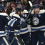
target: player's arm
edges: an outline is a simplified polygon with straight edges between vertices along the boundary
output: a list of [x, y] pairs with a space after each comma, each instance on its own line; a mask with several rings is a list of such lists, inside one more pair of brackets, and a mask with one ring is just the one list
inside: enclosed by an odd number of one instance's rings
[[6, 25], [8, 23], [9, 19], [10, 19], [8, 15], [4, 15], [6, 16], [2, 16], [3, 21]]
[[8, 26], [13, 27], [15, 29], [19, 29], [20, 25], [20, 20], [15, 19], [11, 19], [8, 23]]

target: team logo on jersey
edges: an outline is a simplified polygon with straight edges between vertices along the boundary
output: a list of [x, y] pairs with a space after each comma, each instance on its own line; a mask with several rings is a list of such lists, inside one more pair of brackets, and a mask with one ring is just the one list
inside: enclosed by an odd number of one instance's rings
[[33, 23], [34, 25], [38, 25], [39, 23], [39, 19], [36, 17], [33, 18]]
[[37, 15], [40, 17], [41, 17], [41, 15]]

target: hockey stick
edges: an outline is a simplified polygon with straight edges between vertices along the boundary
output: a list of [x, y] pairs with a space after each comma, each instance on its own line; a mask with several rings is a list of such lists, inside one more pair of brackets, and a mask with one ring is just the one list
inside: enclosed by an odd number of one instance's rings
[[20, 28], [20, 29], [16, 35], [11, 42], [10, 45], [12, 45], [12, 44], [16, 38], [16, 41], [20, 44], [26, 44], [30, 42], [28, 41], [24, 43], [25, 42], [20, 42], [17, 38], [17, 34], [21, 32], [20, 31], [22, 27], [21, 25]]
[[[14, 38], [10, 44], [10, 45], [14, 42], [15, 38], [20, 44], [24, 44], [29, 42], [30, 41], [24, 42], [26, 43], [20, 42], [20, 41], [16, 39], [17, 35], [20, 31], [22, 27], [21, 25], [20, 29]], [[30, 13], [32, 12], [32, 4], [29, 0], [29, 3], [31, 7], [31, 12]], [[29, 14], [27, 18], [26, 17], [26, 21], [30, 15], [31, 14]]]
[[30, 5], [31, 9], [31, 11], [26, 19], [26, 22], [29, 17], [32, 11], [32, 9], [33, 5], [32, 5], [31, 1], [28, 1]]
[[10, 44], [11, 45], [12, 45], [13, 41], [14, 43], [15, 38], [16, 40], [17, 42], [21, 43], [23, 43], [16, 39], [18, 34], [19, 32], [20, 34], [20, 31], [22, 27], [21, 25], [20, 29], [16, 35]]
[[17, 38], [17, 34], [21, 32], [20, 31], [22, 27], [21, 25], [20, 28], [20, 29], [16, 35], [13, 39], [11, 43], [9, 44], [11, 45], [12, 45], [12, 44], [14, 41], [15, 39], [19, 44], [23, 44], [23, 45], [29, 42], [30, 41], [28, 41], [24, 43], [25, 42], [20, 42]]

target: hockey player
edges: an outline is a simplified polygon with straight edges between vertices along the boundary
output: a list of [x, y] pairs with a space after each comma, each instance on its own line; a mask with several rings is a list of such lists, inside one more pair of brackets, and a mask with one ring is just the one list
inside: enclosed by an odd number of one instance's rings
[[[9, 36], [9, 41], [11, 42], [16, 35], [17, 39], [15, 39], [12, 44], [13, 45], [18, 45], [17, 41], [18, 43], [17, 38], [20, 42], [22, 42], [22, 39], [20, 37], [20, 31], [19, 33], [20, 29], [20, 17], [18, 12], [17, 11], [18, 8], [16, 8], [16, 14], [13, 15], [12, 18], [8, 23], [10, 30], [11, 30]], [[20, 10], [19, 11], [21, 12], [21, 9], [19, 7]], [[21, 44], [21, 45], [22, 45], [23, 44]]]
[[[28, 28], [27, 28], [27, 25], [24, 19], [22, 18], [22, 15], [23, 15], [23, 10], [22, 7], [18, 7], [16, 8], [16, 14], [13, 15], [12, 17], [15, 19], [16, 17], [17, 21], [19, 20], [21, 25], [21, 29], [18, 29], [18, 26], [20, 27], [19, 25], [15, 28], [16, 29], [14, 34], [16, 35], [18, 32], [17, 30], [21, 31], [19, 33], [20, 33], [20, 36], [18, 37], [18, 39], [21, 44], [21, 45], [23, 45], [22, 39], [23, 39], [25, 45], [30, 45], [30, 36], [29, 36]], [[14, 28], [16, 24], [14, 25]], [[17, 22], [18, 24], [19, 22]], [[19, 19], [20, 19], [20, 20]], [[13, 23], [14, 24], [14, 23]], [[12, 25], [12, 24], [11, 25]], [[12, 35], [11, 35], [12, 36]], [[15, 42], [15, 41], [14, 42]], [[18, 44], [17, 45], [18, 45]]]
[[39, 45], [45, 45], [45, 10], [40, 10], [40, 8], [38, 4], [34, 4], [36, 5], [33, 5], [33, 10], [30, 16], [31, 20], [31, 32], [32, 30], [31, 35], [31, 43], [32, 45], [36, 45], [37, 43], [37, 41], [39, 41]]
[[[23, 10], [22, 11], [19, 11], [20, 10], [20, 7], [17, 7], [17, 10], [16, 11], [17, 11], [17, 14], [19, 12], [19, 15], [20, 15], [20, 19], [21, 19], [21, 25], [22, 25], [22, 28], [20, 29], [20, 36], [22, 38], [25, 44], [25, 45], [30, 45], [30, 36], [29, 36], [30, 35], [28, 31], [28, 28], [26, 23], [25, 20], [22, 15], [23, 15]], [[26, 38], [26, 37], [28, 37]], [[27, 39], [28, 38], [28, 39]]]
[[5, 13], [4, 12], [4, 5], [0, 4], [0, 45], [10, 45], [10, 41], [9, 43], [7, 36], [7, 31], [5, 29], [5, 25], [8, 23], [9, 19], [8, 15]]

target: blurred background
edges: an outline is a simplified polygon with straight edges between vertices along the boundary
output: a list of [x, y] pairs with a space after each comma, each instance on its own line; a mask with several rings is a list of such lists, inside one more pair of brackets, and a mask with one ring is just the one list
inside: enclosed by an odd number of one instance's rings
[[[33, 5], [35, 4], [39, 4], [40, 8], [41, 9], [45, 9], [45, 0], [29, 0], [27, 1], [31, 1]], [[28, 10], [30, 10], [30, 6], [28, 2]]]
[[27, 10], [29, 10], [26, 8], [28, 8], [27, 4], [27, 0], [12, 0], [14, 1], [10, 0], [0, 0], [0, 4], [3, 4], [5, 7], [5, 13], [9, 14], [8, 15], [12, 12], [12, 7], [12, 5], [15, 9], [13, 9], [13, 10], [17, 10], [16, 9], [17, 2], [21, 2], [22, 7]]

